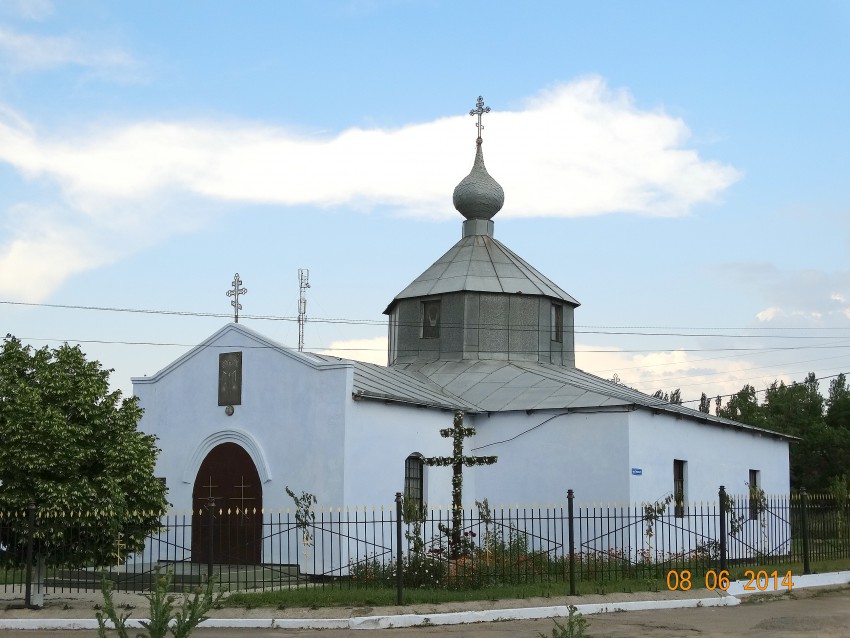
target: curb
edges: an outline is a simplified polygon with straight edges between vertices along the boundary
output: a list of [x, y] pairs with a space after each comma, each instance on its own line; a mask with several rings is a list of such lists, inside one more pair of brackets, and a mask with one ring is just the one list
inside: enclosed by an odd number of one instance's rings
[[[409, 614], [321, 619], [258, 618], [240, 619], [214, 618], [205, 621], [198, 626], [203, 628], [330, 629], [370, 630], [422, 626], [451, 625], [510, 620], [526, 620], [569, 617], [569, 605], [556, 606], [438, 613], [430, 614]], [[748, 581], [733, 581], [725, 594], [704, 598], [657, 600], [580, 604], [575, 606], [578, 612], [585, 615], [644, 610], [734, 606], [741, 604], [740, 597], [756, 594], [784, 593], [787, 589], [765, 590], [745, 590]], [[35, 630], [61, 630], [98, 629], [96, 619], [0, 619], [0, 629]], [[794, 589], [850, 584], [850, 571], [794, 576]], [[141, 628], [140, 619], [132, 619], [127, 622], [127, 628]]]
[[[817, 574], [801, 575], [793, 575], [793, 589], [801, 589], [806, 588], [850, 584], [850, 571], [842, 571]], [[784, 593], [789, 590], [781, 585], [774, 589], [768, 589], [760, 590], [757, 583], [753, 581], [740, 580], [731, 582], [726, 594], [738, 597], [744, 597], [756, 594]], [[770, 587], [773, 583], [772, 579], [767, 579], [766, 586]], [[782, 573], [778, 576], [781, 580]], [[748, 585], [750, 589], [745, 589]]]

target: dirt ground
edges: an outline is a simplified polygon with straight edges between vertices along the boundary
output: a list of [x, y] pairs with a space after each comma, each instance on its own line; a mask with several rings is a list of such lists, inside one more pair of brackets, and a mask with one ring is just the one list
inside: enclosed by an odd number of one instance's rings
[[[850, 587], [797, 590], [789, 594], [774, 594], [748, 599], [740, 606], [625, 612], [587, 616], [589, 636], [618, 638], [628, 636], [676, 637], [680, 636], [770, 638], [813, 636], [829, 638], [850, 637]], [[449, 604], [433, 609], [424, 606], [386, 609], [370, 608], [332, 608], [317, 610], [226, 609], [214, 611], [218, 617], [292, 618], [299, 617], [341, 617], [393, 613], [434, 613], [463, 610], [535, 606], [534, 602], [544, 606], [612, 600], [612, 596], [600, 597], [585, 596], [578, 600], [569, 598]], [[536, 637], [541, 633], [549, 636], [554, 625], [551, 619], [528, 621], [509, 621], [462, 625], [394, 629], [366, 632], [392, 638], [409, 638], [440, 634], [473, 638]], [[333, 638], [351, 635], [351, 630], [211, 629], [199, 629], [192, 635], [198, 638], [234, 638], [247, 635], [259, 637], [284, 635], [294, 637]], [[10, 609], [0, 612], [0, 618], [40, 616], [46, 618], [92, 618], [95, 597], [69, 598], [61, 604], [70, 608], [49, 608], [39, 611]], [[22, 636], [29, 638], [94, 638], [97, 632], [88, 630], [26, 631], [0, 630], [0, 638]], [[147, 606], [141, 604], [136, 615], [143, 616]], [[133, 598], [121, 599], [122, 604], [132, 604]], [[676, 597], [665, 591], [664, 598]]]

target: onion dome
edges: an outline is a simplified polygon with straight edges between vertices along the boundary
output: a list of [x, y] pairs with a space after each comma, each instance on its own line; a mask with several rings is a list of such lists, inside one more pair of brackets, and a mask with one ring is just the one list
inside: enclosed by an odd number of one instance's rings
[[456, 209], [467, 219], [477, 219], [490, 220], [502, 207], [504, 203], [504, 192], [500, 184], [489, 175], [484, 164], [482, 148], [482, 139], [480, 136], [476, 142], [476, 154], [472, 170], [456, 187], [453, 194], [453, 203]]

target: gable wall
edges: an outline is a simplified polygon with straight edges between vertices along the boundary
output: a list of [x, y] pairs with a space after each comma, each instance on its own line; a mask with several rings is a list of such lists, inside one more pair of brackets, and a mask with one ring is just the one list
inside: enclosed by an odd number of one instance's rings
[[[346, 366], [320, 371], [274, 349], [256, 346], [261, 344], [236, 331], [222, 334], [218, 341], [223, 347], [206, 347], [153, 383], [134, 383], [134, 389], [146, 411], [139, 426], [143, 431], [157, 435], [161, 449], [156, 468], [157, 475], [166, 477], [170, 502], [178, 509], [191, 508], [191, 495], [197, 467], [199, 445], [213, 435], [220, 441], [231, 440], [233, 431], [248, 432], [263, 456], [271, 479], [263, 484], [264, 507], [289, 506], [292, 502], [283, 490], [287, 484], [297, 492], [308, 488], [327, 502], [340, 500], [342, 493], [342, 475], [325, 471], [328, 466], [340, 467], [343, 463], [344, 398], [350, 395], [352, 369]], [[243, 384], [242, 403], [229, 418], [218, 404], [218, 353], [241, 351], [243, 355]]]

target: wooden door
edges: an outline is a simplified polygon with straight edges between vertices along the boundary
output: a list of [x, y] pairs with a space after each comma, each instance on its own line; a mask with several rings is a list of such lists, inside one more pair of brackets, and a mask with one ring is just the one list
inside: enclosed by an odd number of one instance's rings
[[[208, 563], [212, 546], [212, 562], [219, 564], [261, 564], [262, 524], [262, 488], [257, 470], [251, 458], [243, 448], [233, 443], [224, 443], [213, 448], [202, 463], [195, 480], [193, 494], [192, 562]], [[207, 508], [210, 497], [215, 503], [212, 519]], [[209, 541], [212, 532], [212, 545]]]

